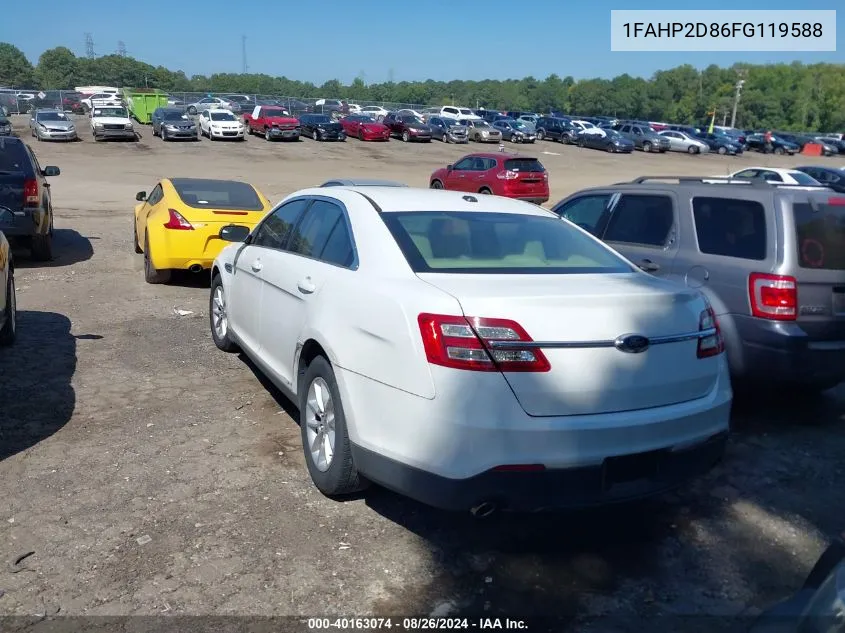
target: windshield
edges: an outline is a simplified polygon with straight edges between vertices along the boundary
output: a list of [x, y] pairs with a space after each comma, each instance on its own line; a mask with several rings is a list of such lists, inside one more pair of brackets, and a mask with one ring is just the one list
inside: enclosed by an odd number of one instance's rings
[[107, 107], [102, 108], [97, 108], [93, 110], [93, 116], [128, 118], [128, 114], [126, 109], [121, 107]]
[[605, 134], [608, 138], [615, 139], [619, 139], [623, 138], [621, 134], [618, 132], [614, 130], [610, 129], [604, 129]]
[[287, 113], [283, 109], [280, 108], [276, 109], [267, 109], [263, 110], [264, 117], [287, 117]]
[[243, 182], [222, 180], [188, 179], [171, 179], [172, 183], [182, 201], [187, 205], [196, 208], [235, 209], [258, 211], [263, 210], [264, 206], [253, 187]]
[[789, 171], [789, 176], [791, 177], [800, 185], [820, 186], [821, 183], [814, 178], [802, 172], [798, 171]]
[[162, 114], [162, 119], [166, 121], [175, 121], [187, 119], [185, 115], [178, 111], [167, 111]]
[[58, 112], [45, 112], [41, 113], [37, 113], [35, 118], [39, 121], [67, 121], [68, 117], [64, 113]]
[[482, 121], [473, 121], [472, 124], [476, 127], [483, 128], [487, 128], [491, 127], [486, 121], [480, 120]]
[[796, 230], [797, 245], [801, 267], [831, 270], [845, 270], [845, 198], [831, 198], [838, 204], [819, 204], [816, 210], [807, 203], [793, 204], [793, 212]]
[[237, 121], [236, 117], [230, 112], [210, 112], [210, 119], [213, 121]]
[[315, 115], [312, 120], [313, 123], [318, 124], [326, 123], [330, 123], [331, 121], [330, 117], [327, 115]]
[[532, 215], [478, 212], [423, 212], [383, 213], [382, 217], [414, 272], [494, 274], [552, 274], [625, 273], [632, 272], [632, 268], [614, 252], [589, 238], [567, 223], [556, 218]]
[[352, 120], [356, 120], [362, 123], [375, 123], [376, 121], [372, 117], [364, 115], [361, 115], [356, 117]]
[[415, 116], [411, 115], [403, 115], [401, 118], [402, 121], [406, 123], [415, 123], [422, 124], [423, 122], [422, 120]]

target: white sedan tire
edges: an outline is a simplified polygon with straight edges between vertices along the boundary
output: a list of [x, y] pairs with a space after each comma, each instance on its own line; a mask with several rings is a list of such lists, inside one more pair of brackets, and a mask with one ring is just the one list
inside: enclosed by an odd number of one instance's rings
[[325, 495], [331, 497], [351, 494], [365, 488], [368, 482], [359, 475], [353, 461], [343, 408], [333, 369], [325, 357], [319, 355], [309, 363], [302, 380], [299, 397], [299, 413], [302, 441], [306, 464], [312, 480], [317, 488]]

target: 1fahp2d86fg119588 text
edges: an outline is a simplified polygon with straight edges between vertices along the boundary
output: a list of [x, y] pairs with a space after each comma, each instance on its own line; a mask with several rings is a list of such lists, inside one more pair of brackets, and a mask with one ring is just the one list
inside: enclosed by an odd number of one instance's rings
[[757, 38], [823, 38], [823, 24], [818, 22], [772, 22], [768, 23], [734, 22], [627, 22], [622, 25], [626, 38], [733, 38], [742, 37], [750, 39]]

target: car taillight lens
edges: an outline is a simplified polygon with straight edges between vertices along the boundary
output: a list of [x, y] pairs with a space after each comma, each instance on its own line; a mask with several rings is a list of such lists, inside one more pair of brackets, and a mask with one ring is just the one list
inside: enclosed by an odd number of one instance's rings
[[40, 202], [39, 188], [37, 179], [25, 179], [23, 190], [24, 200], [24, 206], [27, 207], [38, 206]]
[[528, 372], [546, 372], [550, 370], [550, 364], [540, 349], [495, 349], [489, 344], [496, 341], [532, 342], [531, 338], [519, 324], [512, 320], [475, 317], [454, 316], [423, 313], [419, 315], [418, 320], [428, 363], [456, 369], [477, 371]]
[[163, 224], [164, 228], [178, 230], [193, 230], [194, 228], [180, 213], [173, 209], [168, 209], [169, 217], [168, 223]]
[[719, 324], [712, 307], [708, 306], [705, 310], [701, 312], [700, 318], [699, 331], [703, 331], [716, 330], [713, 334], [699, 339], [697, 353], [698, 358], [709, 358], [721, 354], [724, 350], [724, 343]]
[[759, 318], [781, 321], [789, 321], [797, 319], [797, 283], [795, 277], [760, 273], [752, 273], [749, 277], [749, 296], [752, 315]]
[[497, 173], [497, 178], [504, 180], [512, 180], [518, 178], [519, 173], [511, 170], [505, 170]]
[[841, 197], [833, 197], [828, 199], [828, 204], [831, 206], [845, 206], [845, 198]]
[[548, 181], [548, 172], [543, 172], [543, 177], [544, 181]]

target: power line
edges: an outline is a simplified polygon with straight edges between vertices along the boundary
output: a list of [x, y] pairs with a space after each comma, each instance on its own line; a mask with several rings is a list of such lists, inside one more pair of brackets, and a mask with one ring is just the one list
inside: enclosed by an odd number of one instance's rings
[[91, 33], [85, 33], [85, 43], [86, 57], [91, 58], [95, 58], [96, 56], [94, 49], [94, 42], [93, 37]]
[[118, 43], [117, 54], [122, 57], [126, 57], [127, 56], [127, 52], [125, 44], [123, 41], [118, 41]]
[[249, 67], [247, 61], [247, 57], [246, 42], [247, 38], [246, 35], [242, 35], [242, 72], [247, 75]]

